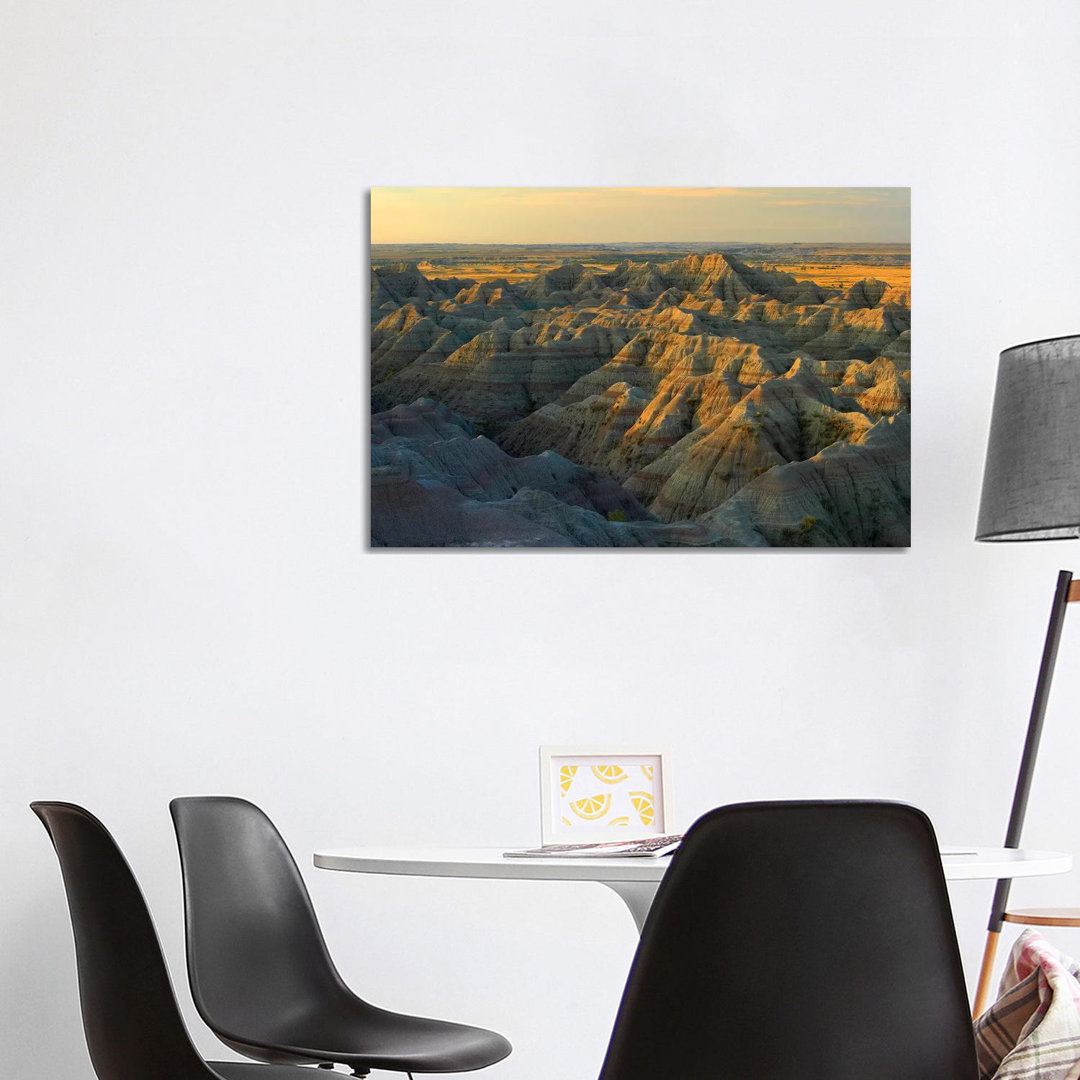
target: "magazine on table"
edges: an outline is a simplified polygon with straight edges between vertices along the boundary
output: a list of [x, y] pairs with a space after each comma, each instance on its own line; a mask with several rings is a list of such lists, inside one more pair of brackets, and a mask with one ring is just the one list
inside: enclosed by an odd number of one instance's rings
[[504, 857], [523, 858], [608, 857], [658, 857], [673, 854], [684, 838], [680, 835], [656, 836], [627, 841], [562, 844], [549, 844], [536, 848], [505, 851]]

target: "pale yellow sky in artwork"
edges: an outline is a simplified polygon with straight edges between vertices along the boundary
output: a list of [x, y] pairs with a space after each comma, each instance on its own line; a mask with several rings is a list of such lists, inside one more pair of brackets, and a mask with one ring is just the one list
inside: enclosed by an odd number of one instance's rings
[[910, 241], [910, 189], [905, 187], [797, 188], [620, 188], [380, 187], [371, 189], [371, 243], [408, 243], [521, 244], [710, 241], [781, 242], [855, 242], [906, 243]]

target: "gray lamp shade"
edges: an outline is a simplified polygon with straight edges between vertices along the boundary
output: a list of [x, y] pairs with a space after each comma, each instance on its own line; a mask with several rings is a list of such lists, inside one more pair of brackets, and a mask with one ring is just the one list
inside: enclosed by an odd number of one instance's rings
[[976, 535], [979, 541], [1006, 541], [1080, 538], [1080, 335], [1028, 343], [1007, 349], [1000, 356]]

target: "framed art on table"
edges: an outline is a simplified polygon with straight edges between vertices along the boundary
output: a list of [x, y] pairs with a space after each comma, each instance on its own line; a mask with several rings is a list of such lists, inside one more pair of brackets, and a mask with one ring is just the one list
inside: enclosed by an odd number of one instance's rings
[[666, 747], [542, 746], [540, 750], [541, 832], [542, 843], [584, 843], [667, 835], [674, 831], [671, 809], [669, 769], [670, 753]]

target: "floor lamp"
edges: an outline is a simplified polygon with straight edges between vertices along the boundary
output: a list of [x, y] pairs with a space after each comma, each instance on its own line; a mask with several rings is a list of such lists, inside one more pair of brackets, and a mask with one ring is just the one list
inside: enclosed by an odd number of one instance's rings
[[[1019, 345], [1001, 352], [990, 429], [976, 537], [980, 541], [1020, 541], [1080, 538], [1080, 335]], [[1005, 839], [1005, 848], [1019, 846], [1060, 639], [1068, 603], [1080, 600], [1080, 581], [1074, 582], [1071, 571], [1059, 572]], [[988, 932], [973, 1010], [976, 1017], [984, 1011], [1012, 879], [997, 881], [988, 924]], [[1071, 923], [1059, 918], [1058, 924], [1080, 925], [1080, 911]]]

